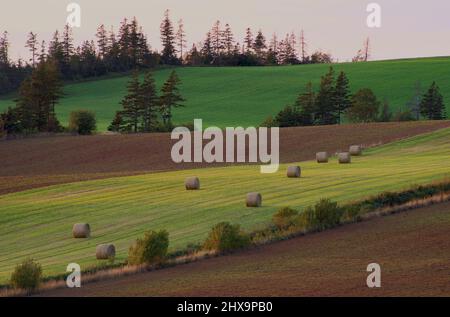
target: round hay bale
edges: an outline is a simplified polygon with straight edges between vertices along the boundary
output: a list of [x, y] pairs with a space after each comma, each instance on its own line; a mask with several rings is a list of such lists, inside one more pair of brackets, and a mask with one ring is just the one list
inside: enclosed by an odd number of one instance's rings
[[90, 236], [90, 225], [86, 223], [79, 223], [73, 225], [72, 233], [74, 238], [89, 238]]
[[96, 247], [96, 258], [99, 260], [105, 260], [110, 259], [115, 257], [115, 246], [112, 244], [101, 244]]
[[358, 156], [362, 155], [362, 147], [359, 145], [351, 145], [349, 149], [349, 153], [353, 156]]
[[318, 163], [328, 163], [328, 153], [326, 152], [319, 152], [317, 153], [316, 154], [316, 158]]
[[338, 154], [338, 159], [340, 164], [347, 164], [351, 163], [351, 156], [349, 152], [343, 152]]
[[260, 207], [262, 203], [262, 197], [260, 193], [259, 193], [253, 192], [255, 193], [248, 193], [246, 199], [246, 206], [249, 207]]
[[185, 180], [185, 184], [186, 190], [199, 190], [200, 188], [200, 181], [198, 177], [190, 177]]
[[299, 178], [301, 175], [301, 170], [300, 166], [289, 166], [287, 170], [287, 177], [290, 178]]

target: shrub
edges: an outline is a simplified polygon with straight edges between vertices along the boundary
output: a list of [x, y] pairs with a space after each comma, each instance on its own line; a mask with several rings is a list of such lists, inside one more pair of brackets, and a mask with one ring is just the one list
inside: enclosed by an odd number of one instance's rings
[[169, 244], [169, 235], [167, 231], [163, 230], [158, 232], [153, 231], [149, 231], [145, 233], [144, 238], [136, 240], [135, 244], [130, 247], [128, 255], [128, 263], [133, 265], [144, 264], [144, 263], [151, 264], [157, 264], [163, 262], [166, 256]]
[[227, 222], [223, 222], [214, 226], [210, 232], [204, 244], [204, 249], [209, 250], [216, 250], [220, 252], [224, 252], [233, 250], [243, 248], [249, 245], [250, 241], [249, 236], [241, 231], [239, 225], [233, 225]]
[[85, 110], [77, 110], [70, 113], [69, 130], [77, 133], [81, 135], [89, 135], [93, 133], [96, 129], [96, 120], [95, 113], [91, 111]]
[[284, 230], [295, 225], [296, 219], [298, 215], [298, 211], [295, 210], [288, 207], [284, 207], [280, 209], [272, 216], [272, 221], [279, 230]]
[[41, 280], [42, 274], [42, 270], [41, 265], [37, 263], [32, 259], [27, 259], [17, 266], [12, 274], [10, 282], [13, 287], [18, 289], [22, 289], [30, 291], [35, 290], [39, 285]]
[[343, 212], [342, 208], [339, 207], [337, 203], [332, 201], [328, 199], [322, 199], [316, 203], [314, 207], [308, 207], [301, 213], [297, 219], [297, 226], [306, 230], [318, 230], [320, 231], [337, 226], [340, 222]]

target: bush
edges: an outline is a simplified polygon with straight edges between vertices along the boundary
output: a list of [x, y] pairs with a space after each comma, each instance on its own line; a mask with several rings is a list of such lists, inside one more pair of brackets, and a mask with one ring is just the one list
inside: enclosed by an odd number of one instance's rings
[[96, 120], [95, 113], [91, 111], [85, 110], [77, 110], [70, 113], [69, 130], [77, 133], [81, 135], [89, 135], [93, 133], [96, 129]]
[[343, 212], [342, 208], [339, 207], [337, 203], [332, 201], [328, 199], [322, 199], [313, 207], [309, 207], [304, 210], [299, 216], [297, 220], [297, 226], [306, 230], [318, 230], [320, 231], [337, 226], [340, 223]]
[[279, 230], [284, 230], [295, 225], [296, 221], [296, 217], [298, 216], [298, 211], [295, 210], [288, 207], [284, 207], [280, 209], [272, 216], [272, 221]]
[[152, 231], [146, 232], [143, 239], [137, 239], [134, 245], [130, 247], [128, 255], [128, 263], [132, 265], [137, 265], [146, 263], [149, 264], [157, 264], [163, 262], [167, 254], [169, 243], [169, 235], [167, 231], [163, 230], [158, 232]]
[[239, 225], [233, 225], [227, 222], [223, 222], [214, 226], [210, 232], [204, 244], [204, 249], [209, 250], [216, 250], [220, 252], [224, 252], [242, 248], [246, 247], [250, 244], [250, 240], [249, 236], [241, 231]]
[[18, 289], [22, 289], [30, 291], [37, 289], [40, 283], [42, 275], [42, 270], [41, 265], [37, 263], [32, 259], [27, 259], [17, 266], [12, 274], [10, 282], [13, 287]]

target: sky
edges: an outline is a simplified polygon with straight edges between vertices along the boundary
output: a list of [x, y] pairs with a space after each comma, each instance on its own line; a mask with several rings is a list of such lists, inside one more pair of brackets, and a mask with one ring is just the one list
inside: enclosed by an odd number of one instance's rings
[[[28, 49], [24, 47], [29, 30], [38, 34], [38, 40], [49, 40], [56, 29], [62, 30], [69, 14], [66, 9], [70, 3], [75, 2], [81, 6], [81, 28], [74, 28], [75, 43], [79, 44], [82, 40], [93, 39], [98, 25], [113, 26], [117, 30], [122, 18], [136, 16], [143, 28], [153, 49], [160, 49], [159, 27], [164, 11], [169, 8], [173, 23], [183, 18], [189, 46], [204, 39], [206, 33], [216, 20], [230, 24], [237, 40], [241, 42], [247, 27], [251, 27], [255, 32], [261, 29], [268, 39], [275, 32], [281, 37], [292, 31], [299, 33], [303, 29], [306, 37], [309, 54], [319, 49], [332, 54], [339, 61], [349, 61], [363, 45], [365, 38], [371, 37], [371, 60], [417, 57], [450, 55], [450, 1], [445, 0], [309, 0], [139, 0], [0, 0], [0, 32], [8, 30], [11, 43], [10, 56], [14, 59], [18, 58], [29, 59]], [[381, 28], [371, 28], [367, 27], [367, 5], [375, 2], [381, 6]]]

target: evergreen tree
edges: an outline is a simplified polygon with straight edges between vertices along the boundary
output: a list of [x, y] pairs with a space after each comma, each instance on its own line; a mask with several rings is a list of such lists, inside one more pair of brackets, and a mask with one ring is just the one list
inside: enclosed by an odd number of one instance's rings
[[204, 40], [203, 45], [201, 52], [202, 57], [203, 55], [204, 62], [205, 64], [209, 64], [212, 63], [213, 59], [213, 50], [212, 45], [211, 34], [209, 31], [206, 35], [206, 39]]
[[335, 98], [336, 94], [335, 92], [334, 77], [334, 71], [332, 67], [330, 67], [329, 72], [324, 76], [322, 76], [321, 81], [320, 88], [316, 98], [316, 103], [315, 122], [320, 125], [328, 125], [337, 123], [337, 119]]
[[336, 105], [338, 123], [342, 122], [341, 121], [341, 115], [351, 106], [350, 93], [349, 85], [349, 81], [345, 73], [341, 71], [336, 81], [335, 94], [335, 107]]
[[252, 32], [250, 28], [247, 28], [246, 31], [245, 40], [244, 38], [245, 50], [246, 54], [247, 54], [251, 53], [253, 46], [253, 36]]
[[127, 94], [121, 102], [123, 109], [121, 112], [122, 122], [123, 126], [121, 130], [134, 133], [138, 132], [141, 120], [142, 112], [142, 100], [141, 89], [139, 79], [139, 74], [136, 69], [132, 74], [131, 78], [127, 86]]
[[24, 80], [19, 90], [19, 97], [17, 101], [17, 108], [23, 129], [32, 132], [36, 131], [41, 132], [53, 132], [59, 130], [59, 123], [56, 118], [55, 111], [55, 107], [62, 95], [62, 83], [59, 76], [59, 72], [55, 62], [51, 60], [38, 64], [30, 77]]
[[300, 125], [305, 126], [309, 126], [314, 124], [314, 118], [316, 103], [316, 95], [313, 89], [312, 83], [308, 82], [306, 86], [305, 92], [299, 95], [295, 103], [294, 108], [298, 112], [299, 116], [298, 120]]
[[267, 48], [266, 44], [266, 40], [261, 30], [259, 30], [255, 39], [255, 41], [253, 45], [254, 50], [261, 63], [264, 63], [264, 57], [266, 48]]
[[157, 113], [159, 105], [159, 97], [158, 97], [154, 79], [151, 72], [148, 72], [145, 77], [140, 89], [141, 96], [142, 100], [142, 115], [143, 125], [142, 130], [149, 133], [156, 124], [157, 118]]
[[163, 20], [160, 27], [161, 39], [162, 44], [163, 48], [161, 55], [161, 60], [163, 64], [173, 65], [178, 63], [178, 60], [176, 56], [175, 41], [173, 26], [169, 16], [169, 10], [166, 10], [164, 16]]
[[181, 96], [178, 86], [179, 86], [181, 82], [177, 75], [175, 71], [172, 71], [168, 79], [164, 84], [161, 90], [162, 93], [160, 99], [160, 104], [163, 121], [165, 125], [170, 127], [172, 123], [172, 108], [185, 107], [181, 103], [186, 100]]
[[108, 35], [104, 25], [103, 24], [98, 27], [96, 35], [97, 39], [97, 44], [99, 52], [99, 56], [103, 61], [108, 54], [108, 48], [109, 50], [108, 44], [109, 40], [108, 39]]
[[225, 24], [225, 29], [223, 33], [223, 42], [224, 40], [223, 46], [225, 49], [227, 54], [231, 54], [233, 50], [234, 43], [234, 39], [233, 34], [231, 28], [229, 24]]
[[9, 46], [10, 46], [8, 38], [8, 31], [7, 33], [6, 30], [0, 38], [0, 67], [2, 68], [6, 68], [10, 66], [9, 55]]
[[436, 83], [437, 82], [433, 82], [429, 89], [424, 95], [420, 104], [420, 110], [421, 114], [429, 120], [442, 120], [446, 118], [445, 106], [443, 102], [443, 97], [440, 92], [440, 90]]
[[211, 31], [211, 38], [212, 50], [215, 57], [219, 56], [221, 52], [222, 48], [222, 33], [220, 27], [220, 22], [218, 19], [214, 24]]

